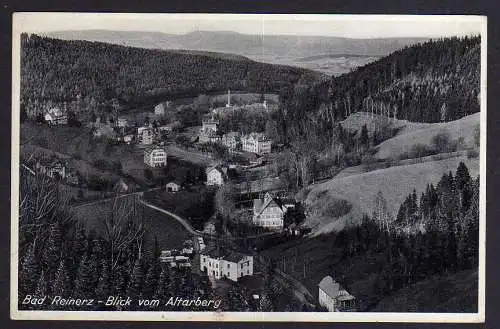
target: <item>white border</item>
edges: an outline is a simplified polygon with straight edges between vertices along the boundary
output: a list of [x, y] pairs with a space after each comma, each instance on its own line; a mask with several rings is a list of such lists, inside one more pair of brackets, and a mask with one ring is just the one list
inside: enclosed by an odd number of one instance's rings
[[485, 275], [486, 181], [486, 129], [487, 123], [486, 102], [487, 18], [483, 16], [434, 15], [430, 16], [404, 15], [285, 15], [235, 14], [115, 14], [93, 13], [64, 13], [68, 15], [105, 16], [117, 16], [126, 18], [145, 17], [157, 18], [166, 16], [170, 19], [258, 19], [263, 17], [278, 20], [348, 20], [371, 21], [375, 20], [396, 21], [416, 20], [424, 24], [427, 20], [458, 21], [477, 22], [481, 27], [481, 89], [480, 96], [481, 104], [480, 127], [480, 234], [479, 238], [480, 248], [478, 278], [479, 276], [478, 313], [394, 313], [358, 312], [354, 313], [344, 312], [333, 313], [325, 312], [147, 312], [65, 311], [21, 311], [17, 309], [18, 301], [17, 289], [18, 279], [18, 246], [19, 194], [18, 187], [19, 183], [20, 99], [20, 35], [22, 31], [24, 19], [37, 17], [41, 23], [55, 13], [15, 13], [13, 17], [12, 82], [12, 117], [11, 204], [11, 262], [10, 311], [11, 319], [18, 320], [96, 320], [119, 321], [123, 320], [134, 321], [216, 321], [323, 322], [425, 322], [470, 323], [485, 322]]

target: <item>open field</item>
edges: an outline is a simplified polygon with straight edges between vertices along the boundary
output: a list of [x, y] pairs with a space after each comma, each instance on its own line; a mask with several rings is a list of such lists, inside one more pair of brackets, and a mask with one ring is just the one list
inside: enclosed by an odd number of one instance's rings
[[[137, 202], [137, 196], [133, 195], [120, 198], [120, 202], [123, 202], [129, 208], [130, 212], [135, 220], [141, 221], [145, 230], [145, 251], [149, 252], [153, 245], [156, 236], [160, 249], [181, 248], [184, 240], [190, 237], [189, 233], [184, 229], [182, 225], [175, 220], [166, 215], [154, 210], [143, 206]], [[102, 235], [105, 227], [104, 221], [106, 216], [110, 216], [113, 202], [115, 200], [107, 200], [80, 207], [74, 209], [76, 218], [87, 231], [92, 231], [98, 235]]]
[[465, 146], [472, 147], [474, 143], [475, 126], [479, 126], [480, 118], [480, 113], [476, 113], [458, 120], [444, 123], [435, 123], [419, 129], [404, 129], [396, 136], [383, 142], [377, 146], [377, 150], [376, 157], [380, 159], [391, 158], [396, 158], [407, 151], [411, 150], [412, 146], [417, 144], [430, 145], [433, 137], [442, 132], [448, 132], [452, 140], [457, 140], [463, 137]]
[[434, 124], [426, 123], [412, 122], [405, 120], [395, 119], [389, 118], [385, 116], [376, 114], [372, 114], [368, 112], [355, 112], [345, 119], [346, 120], [341, 121], [341, 125], [346, 129], [353, 131], [360, 131], [363, 125], [366, 125], [369, 132], [373, 132], [382, 126], [388, 126], [389, 128], [398, 129], [400, 134], [404, 134], [413, 131], [424, 128], [430, 127]]
[[[388, 211], [394, 214], [405, 197], [415, 188], [418, 195], [423, 191], [428, 183], [437, 183], [443, 174], [450, 171], [454, 173], [462, 160], [468, 168], [471, 176], [476, 177], [479, 172], [479, 159], [470, 159], [465, 156], [460, 156], [442, 160], [392, 167], [349, 176], [337, 177], [323, 183], [311, 186], [310, 191], [305, 201], [307, 212], [306, 223], [312, 227], [316, 234], [342, 229], [345, 225], [355, 224], [360, 220], [363, 213], [371, 214], [376, 194], [380, 190], [387, 202]], [[338, 218], [333, 218], [330, 214], [333, 207], [337, 207], [338, 200], [345, 200], [351, 204], [352, 208], [350, 212]]]

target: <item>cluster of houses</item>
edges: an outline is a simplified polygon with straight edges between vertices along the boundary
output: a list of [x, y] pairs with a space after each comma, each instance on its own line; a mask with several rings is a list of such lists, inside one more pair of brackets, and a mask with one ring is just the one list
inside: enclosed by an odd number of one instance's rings
[[54, 156], [52, 157], [43, 157], [36, 160], [35, 165], [35, 170], [40, 173], [54, 179], [62, 180], [69, 184], [73, 185], [77, 185], [81, 182], [79, 176], [74, 168], [66, 161], [61, 160]]
[[212, 115], [203, 117], [202, 122], [202, 127], [199, 134], [199, 143], [220, 143], [228, 148], [229, 151], [236, 151], [241, 150], [241, 151], [254, 153], [260, 155], [271, 153], [272, 142], [264, 133], [257, 133], [241, 134], [238, 132], [229, 132], [220, 136], [218, 129], [219, 121]]
[[240, 278], [244, 276], [249, 276], [253, 275], [253, 256], [233, 251], [222, 251], [217, 248], [208, 249], [200, 253], [200, 270], [210, 276], [216, 279], [221, 279], [226, 278], [236, 282]]
[[160, 262], [168, 264], [170, 267], [189, 268], [191, 267], [191, 259], [194, 255], [194, 250], [192, 246], [192, 240], [185, 240], [183, 249], [180, 250], [176, 249], [166, 250], [162, 250], [160, 256]]
[[325, 276], [318, 285], [318, 301], [320, 305], [324, 307], [330, 312], [335, 312], [356, 311], [356, 298], [352, 295], [330, 276]]

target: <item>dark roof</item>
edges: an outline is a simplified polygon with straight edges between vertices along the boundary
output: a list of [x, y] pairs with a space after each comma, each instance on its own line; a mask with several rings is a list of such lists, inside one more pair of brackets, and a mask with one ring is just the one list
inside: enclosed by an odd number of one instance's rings
[[242, 260], [246, 255], [242, 253], [234, 251], [223, 251], [219, 249], [215, 248], [210, 248], [205, 250], [199, 253], [202, 255], [205, 255], [210, 257], [211, 258], [221, 258], [228, 261], [236, 263]]
[[236, 263], [242, 260], [247, 255], [237, 252], [231, 252], [231, 253], [223, 257], [225, 260]]

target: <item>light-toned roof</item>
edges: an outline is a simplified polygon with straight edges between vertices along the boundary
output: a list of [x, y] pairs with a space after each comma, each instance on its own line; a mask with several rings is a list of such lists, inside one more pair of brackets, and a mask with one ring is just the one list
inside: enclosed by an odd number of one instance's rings
[[334, 280], [331, 276], [325, 276], [320, 282], [318, 285], [320, 289], [326, 293], [329, 296], [338, 300], [352, 300], [356, 298], [353, 296], [343, 288], [341, 287], [339, 283]]

